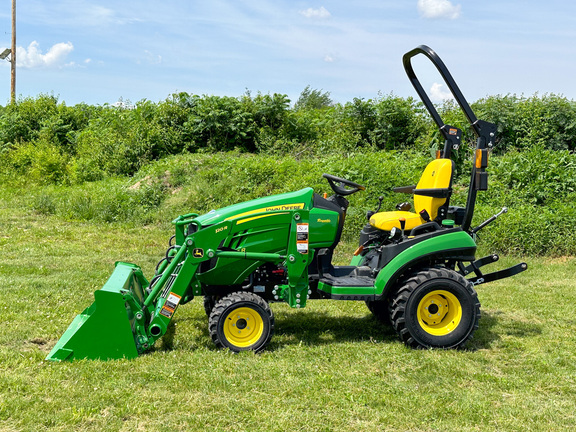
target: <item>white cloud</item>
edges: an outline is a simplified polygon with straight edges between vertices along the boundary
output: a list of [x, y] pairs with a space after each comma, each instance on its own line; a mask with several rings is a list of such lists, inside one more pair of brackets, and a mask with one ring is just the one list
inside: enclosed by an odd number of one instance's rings
[[430, 90], [430, 99], [434, 102], [441, 102], [445, 100], [455, 99], [452, 94], [449, 90], [444, 90], [444, 84], [434, 83]]
[[453, 5], [450, 0], [418, 0], [418, 11], [422, 17], [430, 19], [455, 19], [460, 17], [461, 9], [461, 5]]
[[328, 63], [331, 63], [335, 61], [335, 59], [332, 55], [328, 54], [324, 57], [324, 61]]
[[148, 64], [154, 65], [158, 65], [162, 63], [162, 56], [160, 55], [155, 54], [148, 50], [144, 50], [144, 57], [141, 59], [137, 60], [137, 64], [147, 63]]
[[298, 12], [306, 18], [323, 19], [331, 17], [330, 13], [327, 9], [322, 6], [318, 9], [308, 8], [308, 9]]
[[72, 42], [60, 43], [53, 45], [44, 55], [40, 50], [38, 41], [33, 41], [27, 48], [21, 47], [17, 47], [16, 58], [17, 67], [29, 68], [44, 67], [61, 67], [66, 65], [65, 60], [67, 56], [74, 48]]

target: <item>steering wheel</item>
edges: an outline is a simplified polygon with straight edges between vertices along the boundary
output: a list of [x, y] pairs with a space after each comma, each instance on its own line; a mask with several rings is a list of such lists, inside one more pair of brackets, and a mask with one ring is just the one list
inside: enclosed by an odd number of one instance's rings
[[[324, 173], [323, 177], [327, 179], [334, 193], [341, 196], [345, 196], [350, 195], [361, 190], [365, 190], [365, 187], [349, 180], [348, 180], [328, 174]], [[342, 186], [347, 186], [351, 188], [349, 189]]]

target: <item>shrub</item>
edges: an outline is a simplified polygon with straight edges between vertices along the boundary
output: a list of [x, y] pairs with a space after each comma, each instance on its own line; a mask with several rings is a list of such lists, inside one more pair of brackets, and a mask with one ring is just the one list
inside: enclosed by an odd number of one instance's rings
[[68, 182], [69, 166], [68, 168], [69, 157], [61, 152], [61, 147], [45, 139], [41, 139], [31, 143], [23, 143], [16, 145], [14, 149], [8, 154], [6, 159], [7, 165], [4, 169], [10, 172], [18, 174], [27, 180], [40, 184], [64, 184]]
[[515, 150], [497, 158], [491, 158], [489, 169], [490, 175], [496, 181], [491, 181], [489, 192], [484, 199], [488, 202], [492, 203], [496, 201], [521, 204], [522, 205], [529, 204], [537, 206], [548, 205], [558, 200], [565, 201], [568, 196], [576, 191], [576, 155], [567, 151], [555, 151], [543, 148], [539, 146], [535, 146], [523, 151]]
[[576, 103], [558, 95], [548, 94], [543, 96], [535, 95], [529, 98], [512, 95], [487, 97], [473, 104], [479, 118], [495, 123], [499, 126], [499, 139], [497, 148], [500, 153], [511, 148], [525, 148], [536, 146], [554, 150], [576, 150]]

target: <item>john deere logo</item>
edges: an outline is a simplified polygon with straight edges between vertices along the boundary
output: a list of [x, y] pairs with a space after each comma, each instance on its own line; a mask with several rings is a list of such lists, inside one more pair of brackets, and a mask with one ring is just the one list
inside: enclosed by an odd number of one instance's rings
[[202, 258], [204, 255], [204, 250], [200, 248], [197, 248], [193, 250], [193, 257], [198, 258]]

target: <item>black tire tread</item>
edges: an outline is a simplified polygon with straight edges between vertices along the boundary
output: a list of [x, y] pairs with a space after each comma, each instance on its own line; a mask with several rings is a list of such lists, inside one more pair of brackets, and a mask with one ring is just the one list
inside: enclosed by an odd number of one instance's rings
[[402, 341], [408, 346], [414, 348], [430, 348], [430, 346], [421, 344], [411, 334], [409, 330], [406, 326], [406, 305], [410, 297], [417, 287], [429, 280], [436, 278], [449, 279], [462, 285], [467, 291], [473, 301], [475, 312], [475, 318], [471, 330], [465, 338], [454, 345], [442, 348], [459, 348], [472, 338], [474, 331], [478, 329], [480, 316], [480, 303], [476, 292], [472, 283], [456, 272], [442, 267], [435, 267], [431, 268], [425, 268], [408, 275], [405, 279], [398, 284], [398, 289], [392, 294], [390, 304], [390, 318], [393, 326]]
[[[268, 303], [261, 297], [251, 292], [240, 292], [234, 292], [224, 297], [218, 301], [212, 309], [209, 318], [209, 332], [215, 345], [220, 348], [224, 348], [228, 346], [220, 339], [218, 329], [219, 320], [228, 308], [236, 304], [243, 303], [252, 303], [261, 307], [268, 316], [269, 324], [269, 331], [265, 340], [252, 350], [258, 352], [264, 349], [269, 342], [274, 332], [274, 326], [275, 322], [273, 313]], [[228, 347], [231, 351], [236, 352], [240, 351]]]
[[205, 295], [203, 298], [203, 306], [207, 317], [210, 317], [211, 313], [219, 298], [218, 296]]
[[389, 308], [388, 302], [381, 300], [365, 300], [366, 305], [369, 310], [379, 322], [386, 325], [390, 325], [391, 323]]

